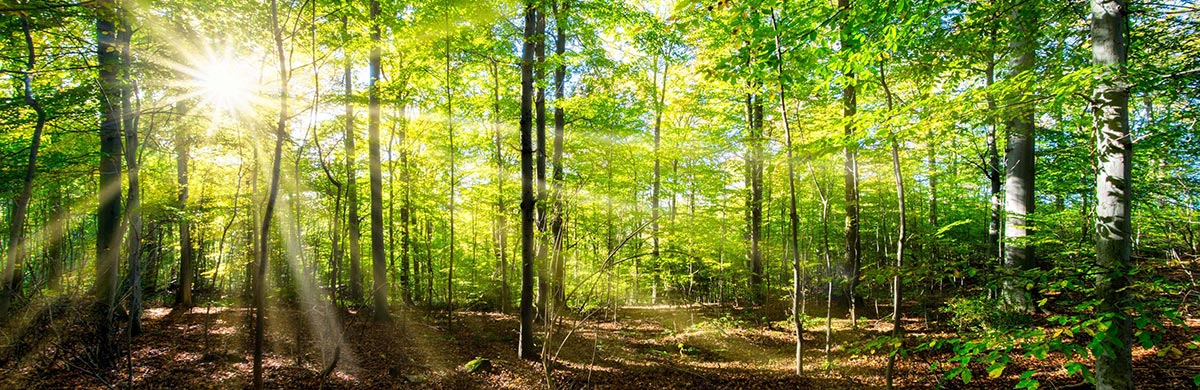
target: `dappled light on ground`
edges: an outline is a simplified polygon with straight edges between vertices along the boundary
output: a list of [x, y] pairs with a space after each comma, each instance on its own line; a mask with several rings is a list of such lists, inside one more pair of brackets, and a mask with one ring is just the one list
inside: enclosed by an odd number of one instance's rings
[[[502, 313], [456, 312], [453, 331], [446, 331], [444, 312], [432, 313], [416, 309], [398, 310], [389, 323], [372, 322], [369, 313], [341, 311], [338, 319], [344, 326], [346, 352], [358, 358], [356, 366], [338, 366], [325, 376], [319, 374], [327, 368], [319, 343], [309, 330], [296, 331], [309, 315], [292, 310], [271, 310], [267, 353], [264, 362], [267, 386], [273, 388], [345, 388], [518, 389], [545, 388], [548, 380], [555, 388], [625, 389], [630, 388], [677, 389], [722, 388], [755, 389], [793, 388], [848, 389], [881, 387], [886, 354], [863, 347], [873, 337], [890, 331], [887, 321], [863, 320], [855, 331], [846, 319], [833, 319], [833, 366], [827, 371], [823, 364], [824, 329], [809, 329], [806, 339], [806, 378], [793, 375], [794, 343], [792, 329], [755, 321], [761, 309], [708, 305], [662, 306], [620, 308], [613, 322], [611, 314], [583, 320], [563, 317], [557, 320], [549, 354], [549, 373], [540, 361], [518, 360], [514, 354], [516, 318]], [[179, 309], [156, 307], [147, 309], [144, 319], [147, 333], [133, 339], [130, 368], [123, 357], [119, 367], [106, 373], [90, 368], [78, 358], [52, 352], [63, 341], [47, 340], [47, 351], [30, 353], [16, 364], [9, 362], [0, 387], [11, 388], [132, 386], [138, 388], [242, 388], [250, 382], [251, 354], [246, 309], [222, 307]], [[1039, 369], [1042, 384], [1073, 385], [1078, 379], [1057, 368], [1067, 361], [1061, 354], [1052, 354], [1045, 359], [1014, 355], [1006, 370], [990, 378], [985, 367], [971, 367], [977, 374], [970, 384], [941, 377], [946, 368], [930, 370], [931, 364], [948, 360], [950, 351], [920, 351], [898, 361], [897, 385], [902, 388], [1011, 388], [1024, 370]], [[1137, 349], [1134, 354], [1138, 374], [1155, 376], [1141, 388], [1158, 389], [1180, 388], [1195, 374], [1183, 369], [1200, 361], [1195, 350]], [[947, 329], [926, 329], [915, 318], [905, 322], [910, 335], [923, 340], [945, 340], [956, 336]], [[478, 357], [491, 359], [492, 369], [470, 374], [462, 365]], [[1189, 339], [1185, 329], [1169, 327], [1163, 338], [1173, 343]]]

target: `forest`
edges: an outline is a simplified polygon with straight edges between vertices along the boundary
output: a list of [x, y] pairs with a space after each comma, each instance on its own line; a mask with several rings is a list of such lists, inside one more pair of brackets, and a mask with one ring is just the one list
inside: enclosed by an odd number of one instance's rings
[[0, 388], [800, 389], [1200, 389], [1200, 106], [1200, 4], [1181, 0], [0, 0], [0, 249]]

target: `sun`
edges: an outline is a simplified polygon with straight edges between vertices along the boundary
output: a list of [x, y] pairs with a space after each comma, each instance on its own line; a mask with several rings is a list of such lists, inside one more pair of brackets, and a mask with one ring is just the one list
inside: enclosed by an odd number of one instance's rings
[[254, 102], [259, 90], [259, 84], [253, 67], [231, 56], [226, 55], [206, 58], [194, 68], [192, 84], [198, 89], [194, 92], [211, 111], [214, 116], [222, 116], [247, 112]]

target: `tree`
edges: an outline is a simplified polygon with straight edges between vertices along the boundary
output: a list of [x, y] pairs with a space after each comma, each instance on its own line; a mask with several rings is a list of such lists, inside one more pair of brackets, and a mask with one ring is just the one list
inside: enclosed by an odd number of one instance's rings
[[494, 156], [497, 172], [497, 181], [495, 229], [495, 249], [500, 277], [500, 310], [504, 313], [509, 313], [511, 298], [508, 276], [507, 240], [508, 236], [507, 227], [507, 221], [508, 211], [506, 206], [504, 186], [506, 173], [504, 168], [505, 164], [502, 139], [502, 120], [500, 116], [500, 70], [498, 62], [493, 59], [491, 64], [493, 79], [493, 98], [492, 110], [494, 133]]
[[176, 153], [177, 181], [179, 186], [178, 201], [178, 213], [180, 256], [179, 279], [179, 288], [176, 295], [176, 303], [185, 308], [191, 307], [193, 303], [192, 290], [194, 275], [194, 248], [191, 233], [191, 219], [188, 213], [189, 187], [188, 167], [189, 163], [189, 150], [192, 142], [186, 130], [180, 130], [176, 135], [175, 143]]
[[521, 233], [522, 279], [520, 303], [520, 324], [518, 344], [518, 354], [520, 358], [532, 360], [537, 358], [533, 335], [533, 297], [535, 245], [534, 240], [534, 213], [535, 203], [533, 183], [534, 179], [533, 164], [533, 85], [534, 47], [537, 31], [537, 20], [538, 6], [536, 0], [526, 0], [525, 7], [521, 70], [521, 98], [520, 109], [521, 155], [520, 159], [522, 188], [521, 213]]
[[119, 79], [121, 58], [116, 26], [117, 11], [113, 0], [100, 0], [97, 4], [97, 19], [96, 23], [98, 64], [100, 94], [104, 99], [101, 105], [99, 179], [99, 199], [97, 215], [97, 249], [96, 266], [97, 274], [94, 290], [95, 307], [94, 316], [97, 326], [97, 341], [99, 345], [99, 363], [104, 367], [109, 367], [114, 363], [115, 353], [113, 342], [112, 314], [115, 306], [119, 257], [122, 239], [120, 230], [121, 210], [121, 137], [120, 84]]
[[[859, 297], [856, 292], [859, 277], [860, 247], [860, 233], [858, 186], [857, 141], [855, 137], [855, 125], [854, 120], [857, 110], [856, 79], [852, 64], [843, 64], [847, 69], [844, 74], [842, 99], [845, 137], [844, 184], [845, 214], [845, 261], [843, 265], [844, 273], [847, 283], [847, 294], [852, 324], [857, 329], [857, 309]], [[838, 5], [842, 20], [840, 34], [840, 48], [852, 54], [857, 44], [853, 31], [855, 27], [852, 23], [853, 10], [849, 0], [838, 0]]]
[[[892, 278], [892, 330], [891, 337], [895, 338], [895, 350], [888, 355], [886, 371], [886, 387], [890, 389], [894, 388], [894, 381], [895, 365], [902, 342], [903, 331], [902, 322], [901, 273], [903, 269], [903, 258], [907, 236], [907, 227], [905, 201], [905, 189], [899, 154], [899, 141], [895, 130], [889, 130], [888, 136], [890, 147], [892, 170], [897, 195], [897, 210], [899, 219], [897, 229], [895, 260]], [[893, 96], [886, 78], [886, 61], [881, 57], [879, 78], [884, 94], [887, 110], [890, 114], [893, 110]]]
[[254, 327], [253, 385], [255, 389], [263, 389], [263, 369], [262, 365], [265, 340], [266, 269], [268, 264], [269, 248], [269, 233], [279, 188], [283, 144], [287, 136], [288, 104], [288, 83], [290, 72], [283, 44], [284, 38], [279, 19], [278, 5], [276, 0], [272, 0], [270, 20], [279, 76], [279, 106], [276, 127], [271, 176], [268, 192], [258, 236], [257, 261], [254, 278], [254, 306], [255, 310]]
[[534, 46], [536, 61], [536, 65], [534, 69], [534, 81], [536, 90], [535, 103], [536, 156], [537, 196], [537, 227], [539, 242], [537, 249], [538, 285], [537, 299], [538, 317], [548, 320], [547, 304], [550, 293], [550, 279], [548, 267], [548, 260], [550, 245], [550, 237], [546, 234], [547, 230], [549, 195], [547, 187], [546, 168], [547, 153], [546, 132], [545, 73], [546, 17], [539, 4], [535, 18], [536, 28], [536, 41]]
[[47, 120], [47, 114], [33, 92], [33, 78], [35, 66], [35, 49], [28, 17], [23, 15], [20, 20], [26, 45], [27, 57], [23, 80], [24, 102], [37, 114], [33, 133], [31, 137], [28, 158], [22, 183], [21, 191], [14, 202], [8, 234], [8, 247], [0, 281], [0, 316], [8, 316], [13, 297], [20, 293], [21, 285], [20, 270], [20, 265], [27, 252], [24, 234], [24, 227], [27, 210], [32, 193], [34, 176], [36, 175], [38, 157], [43, 129]]
[[[354, 112], [352, 103], [352, 80], [350, 60], [350, 56], [347, 55], [345, 67], [345, 96], [346, 100], [345, 111], [346, 118], [345, 129], [345, 137], [347, 204], [348, 243], [350, 254], [350, 299], [356, 305], [361, 303], [363, 298], [361, 267], [360, 223], [358, 211], [358, 195], [356, 181], [356, 174], [357, 166], [355, 142], [357, 134], [354, 127]], [[347, 33], [345, 26], [343, 22], [343, 33]]]
[[[749, 280], [751, 302], [758, 304], [764, 303], [763, 280], [764, 276], [763, 269], [762, 231], [763, 219], [763, 180], [764, 162], [763, 107], [760, 81], [752, 79], [746, 82], [746, 118], [748, 150], [746, 154], [747, 198], [746, 211], [748, 225], [747, 229], [749, 266], [750, 275]], [[753, 53], [754, 49], [748, 41], [744, 50], [748, 51], [746, 60], [748, 68], [755, 61]]]
[[142, 296], [141, 267], [142, 247], [142, 222], [138, 125], [138, 115], [132, 104], [137, 88], [131, 74], [131, 40], [133, 32], [128, 9], [122, 9], [123, 25], [118, 34], [122, 52], [123, 77], [122, 94], [122, 124], [125, 140], [125, 158], [128, 176], [128, 193], [126, 201], [126, 213], [125, 217], [128, 228], [127, 250], [128, 254], [128, 270], [130, 282], [130, 311], [129, 330], [132, 335], [141, 334]]
[[375, 319], [380, 321], [388, 319], [387, 285], [387, 260], [384, 250], [381, 159], [380, 144], [380, 104], [378, 82], [380, 78], [380, 26], [379, 22], [380, 6], [378, 0], [371, 0], [370, 7], [371, 30], [370, 35], [372, 44], [369, 61], [369, 115], [368, 119], [369, 145], [371, 221], [371, 248], [373, 268], [373, 281], [372, 294], [374, 303], [373, 307]]
[[[989, 204], [988, 249], [989, 257], [997, 259], [1000, 255], [1001, 213], [1003, 205], [1000, 200], [1001, 192], [1000, 167], [997, 143], [997, 126], [995, 118], [996, 112], [996, 99], [990, 91], [986, 96], [988, 112], [988, 124], [985, 138], [986, 146], [984, 171], [989, 183]], [[995, 81], [995, 53], [988, 52], [985, 74], [985, 87], [990, 90]]]
[[1130, 137], [1128, 105], [1130, 85], [1126, 78], [1127, 52], [1125, 37], [1128, 32], [1127, 17], [1129, 10], [1124, 2], [1117, 0], [1091, 0], [1091, 33], [1093, 65], [1099, 67], [1101, 72], [1093, 94], [1092, 110], [1094, 123], [1098, 169], [1096, 175], [1096, 262], [1100, 269], [1096, 293], [1101, 301], [1097, 315], [1108, 325], [1107, 330], [1096, 334], [1095, 339], [1099, 347], [1094, 349], [1097, 390], [1133, 389], [1132, 346], [1129, 293], [1131, 262], [1131, 239], [1132, 141]]
[[449, 195], [448, 212], [450, 239], [447, 284], [447, 321], [449, 328], [453, 327], [454, 293], [454, 268], [456, 243], [455, 228], [455, 211], [457, 178], [456, 173], [456, 152], [454, 140], [454, 120], [451, 65], [451, 51], [452, 27], [450, 23], [450, 9], [447, 9], [444, 16], [446, 21], [445, 62], [445, 80], [447, 132], [449, 144]]
[[803, 363], [804, 354], [803, 349], [804, 325], [803, 320], [802, 303], [804, 299], [802, 281], [804, 270], [799, 254], [799, 227], [800, 223], [797, 210], [797, 204], [792, 136], [792, 132], [788, 117], [786, 87], [784, 81], [784, 70], [783, 49], [780, 35], [779, 22], [773, 9], [770, 14], [774, 36], [776, 68], [779, 77], [778, 84], [778, 90], [779, 108], [785, 133], [785, 141], [789, 195], [789, 205], [788, 212], [790, 228], [789, 239], [791, 258], [793, 270], [793, 293], [792, 308], [796, 337], [795, 371], [798, 376], [804, 376]]
[[[1033, 211], [1035, 206], [1034, 191], [1035, 157], [1034, 152], [1035, 106], [1024, 98], [1026, 88], [1017, 88], [1008, 99], [1009, 108], [1006, 122], [1007, 142], [1005, 157], [1005, 238], [1003, 266], [1012, 275], [1003, 281], [1001, 296], [1007, 310], [1024, 311], [1033, 311], [1032, 300], [1029, 295], [1026, 278], [1016, 276], [1034, 267], [1034, 259], [1029, 235], [1031, 222], [1028, 217]], [[1009, 62], [1012, 81], [1022, 83], [1034, 68], [1037, 24], [1036, 10], [1033, 6], [1016, 7], [1012, 15], [1014, 25], [1013, 40], [1010, 46], [1014, 50]]]
[[557, 64], [554, 71], [554, 107], [553, 118], [554, 128], [553, 151], [553, 169], [554, 217], [551, 223], [551, 230], [553, 238], [553, 281], [552, 292], [555, 310], [565, 308], [566, 303], [565, 290], [565, 274], [563, 249], [565, 236], [564, 217], [565, 213], [563, 187], [564, 176], [563, 157], [565, 114], [563, 104], [566, 70], [565, 50], [567, 38], [566, 34], [567, 14], [570, 3], [566, 0], [560, 0], [552, 3], [556, 29], [555, 48], [556, 60]]

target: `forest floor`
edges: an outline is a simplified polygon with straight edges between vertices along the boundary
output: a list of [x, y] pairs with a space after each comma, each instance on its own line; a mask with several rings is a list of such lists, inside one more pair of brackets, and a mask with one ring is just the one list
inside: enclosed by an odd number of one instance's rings
[[[294, 310], [271, 311], [268, 316], [269, 346], [264, 363], [267, 388], [343, 388], [526, 389], [545, 388], [548, 381], [557, 389], [763, 389], [786, 388], [837, 389], [883, 388], [886, 353], [870, 353], [859, 348], [868, 340], [891, 331], [888, 321], [863, 320], [858, 330], [851, 330], [848, 319], [834, 319], [830, 371], [824, 368], [824, 320], [811, 322], [805, 342], [805, 378], [794, 376], [795, 343], [788, 323], [763, 323], [755, 310], [707, 305], [667, 306], [623, 307], [615, 313], [598, 311], [584, 320], [564, 319], [553, 325], [554, 337], [543, 351], [551, 365], [517, 359], [515, 351], [518, 325], [516, 316], [481, 312], [455, 312], [453, 327], [448, 327], [445, 314], [411, 310], [393, 314], [391, 322], [375, 323], [367, 313], [342, 312], [339, 318], [345, 330], [340, 347], [333, 347], [338, 336], [321, 331], [315, 337], [303, 329], [320, 329], [322, 317]], [[116, 369], [101, 372], [90, 362], [80, 340], [69, 336], [82, 329], [57, 329], [39, 315], [24, 323], [37, 332], [5, 332], [8, 350], [18, 343], [25, 353], [0, 359], [0, 388], [243, 388], [250, 383], [253, 349], [248, 324], [250, 310], [224, 307], [196, 307], [188, 310], [157, 307], [146, 310], [143, 323], [144, 333], [130, 341], [122, 332], [123, 356]], [[942, 379], [944, 371], [931, 370], [931, 363], [948, 360], [951, 352], [923, 352], [902, 357], [897, 364], [897, 388], [1013, 388], [1021, 372], [1037, 368], [1043, 389], [1079, 388], [1080, 376], [1069, 377], [1062, 368], [1064, 357], [1052, 355], [1045, 360], [1016, 356], [1002, 375], [990, 379], [985, 366], [972, 367], [975, 374], [971, 383]], [[1193, 389], [1192, 377], [1200, 372], [1200, 353], [1193, 349], [1135, 350], [1135, 373], [1140, 389]], [[923, 318], [905, 318], [909, 340], [954, 337], [953, 331], [927, 329]], [[1163, 338], [1183, 346], [1192, 336], [1184, 328], [1167, 327]], [[471, 373], [462, 366], [476, 357], [491, 359], [492, 369]], [[337, 366], [322, 376], [334, 358]], [[539, 340], [546, 336], [545, 327], [540, 327]]]

